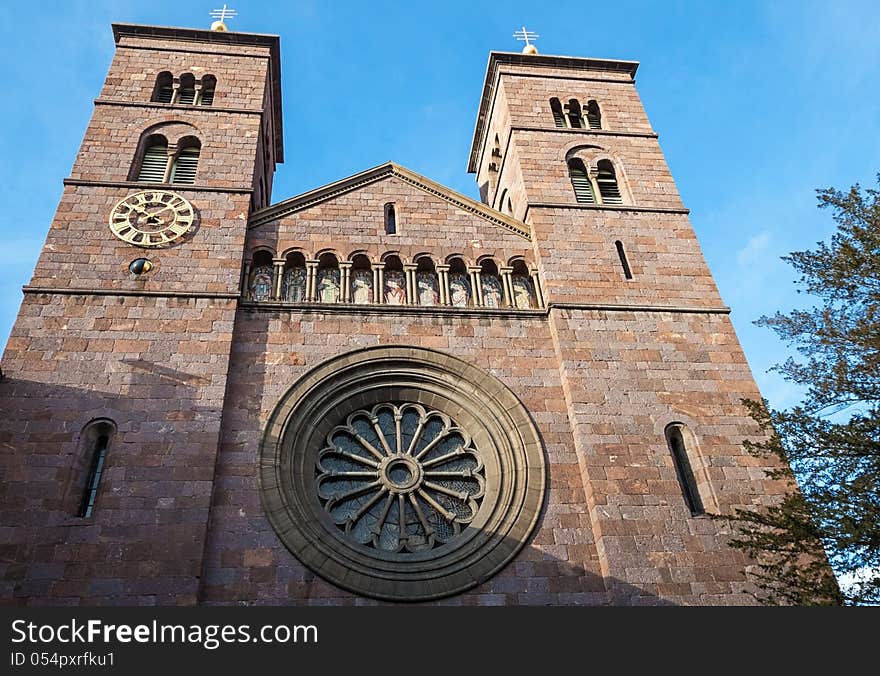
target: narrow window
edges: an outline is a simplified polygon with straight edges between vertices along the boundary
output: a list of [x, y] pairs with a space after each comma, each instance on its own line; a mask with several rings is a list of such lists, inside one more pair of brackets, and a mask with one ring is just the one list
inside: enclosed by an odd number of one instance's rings
[[408, 301], [406, 280], [402, 263], [399, 257], [395, 255], [391, 255], [384, 258], [384, 285], [381, 291], [381, 298], [384, 303], [390, 305], [406, 305]]
[[504, 304], [504, 293], [501, 279], [498, 273], [498, 268], [494, 261], [490, 259], [486, 259], [481, 264], [481, 272], [480, 277], [483, 300], [483, 306], [490, 308], [501, 308]]
[[158, 74], [153, 94], [151, 100], [155, 102], [168, 104], [172, 102], [173, 92], [173, 75], [166, 71]]
[[596, 202], [592, 184], [583, 161], [578, 158], [574, 158], [568, 161], [569, 174], [575, 194], [577, 202], [583, 204], [595, 204]]
[[454, 258], [448, 261], [450, 266], [448, 276], [450, 300], [449, 301], [452, 306], [457, 307], [467, 307], [472, 304], [472, 300], [473, 296], [469, 277], [465, 263], [461, 258]]
[[194, 184], [196, 176], [200, 151], [199, 140], [190, 138], [181, 141], [184, 146], [178, 153], [173, 163], [170, 178], [170, 183], [183, 184]]
[[317, 272], [316, 283], [317, 288], [316, 295], [316, 301], [320, 303], [335, 303], [340, 301], [340, 271], [338, 261], [335, 255], [331, 253], [325, 253], [319, 259], [319, 264]]
[[195, 97], [196, 93], [195, 88], [195, 77], [191, 74], [188, 73], [181, 76], [180, 81], [180, 87], [177, 98], [176, 103], [180, 104], [191, 105], [195, 103]]
[[248, 282], [248, 299], [259, 302], [272, 300], [273, 290], [273, 275], [274, 267], [272, 261], [272, 254], [266, 251], [259, 251], [254, 254], [253, 261]]
[[597, 167], [597, 182], [602, 200], [603, 204], [618, 205], [622, 204], [622, 200], [615, 172], [612, 163], [607, 160], [599, 160]]
[[137, 178], [138, 181], [160, 183], [165, 180], [165, 175], [168, 162], [168, 155], [167, 140], [161, 136], [154, 136], [147, 139], [146, 146]]
[[[91, 449], [91, 459], [89, 465], [89, 472], [86, 478], [86, 483], [79, 509], [78, 516], [86, 519], [90, 517], [95, 510], [95, 501], [98, 496], [98, 488], [101, 483], [101, 476], [104, 472], [104, 465], [107, 459], [107, 448], [110, 444], [109, 429], [107, 434], [100, 434], [96, 437]], [[103, 432], [105, 427], [110, 427], [105, 424], [101, 424], [94, 429], [100, 427]]]
[[572, 128], [582, 128], [584, 127], [580, 104], [576, 99], [571, 99], [567, 105], [569, 126]]
[[550, 98], [550, 105], [555, 125], [558, 128], [565, 128], [566, 124], [562, 106], [558, 98]]
[[505, 202], [508, 201], [507, 195], [508, 193], [507, 189], [504, 189], [501, 194], [500, 199], [498, 203], [498, 210], [503, 212], [504, 208]]
[[198, 105], [205, 106], [210, 106], [213, 104], [216, 85], [216, 78], [212, 75], [206, 75], [202, 77], [201, 83], [202, 85], [198, 101]]
[[513, 214], [513, 207], [512, 202], [510, 197], [508, 195], [507, 202], [507, 213], [512, 216]]
[[425, 256], [418, 260], [416, 274], [416, 293], [418, 304], [426, 306], [435, 306], [440, 304], [440, 297], [438, 277], [434, 263], [429, 257]]
[[601, 113], [598, 104], [595, 100], [589, 100], [587, 107], [587, 121], [590, 129], [601, 129]]
[[687, 505], [692, 515], [696, 516], [706, 513], [699, 493], [680, 424], [667, 427], [666, 433], [667, 443], [672, 455], [679, 482]]
[[626, 279], [632, 279], [633, 277], [627, 258], [622, 242], [618, 240], [615, 244], [617, 251], [623, 270]]
[[351, 301], [355, 304], [372, 304], [374, 301], [374, 282], [372, 266], [368, 257], [363, 254], [358, 254], [352, 258], [352, 266], [350, 274], [350, 295]]
[[385, 205], [385, 233], [390, 235], [397, 234], [396, 217], [394, 203], [389, 203]]
[[295, 252], [288, 255], [286, 261], [284, 274], [282, 281], [281, 298], [287, 302], [304, 302], [306, 299], [306, 286], [307, 274], [304, 255], [299, 252]]
[[512, 268], [511, 283], [513, 295], [512, 302], [515, 307], [525, 309], [529, 309], [537, 307], [535, 292], [531, 276], [525, 262], [521, 260], [517, 260], [513, 264]]

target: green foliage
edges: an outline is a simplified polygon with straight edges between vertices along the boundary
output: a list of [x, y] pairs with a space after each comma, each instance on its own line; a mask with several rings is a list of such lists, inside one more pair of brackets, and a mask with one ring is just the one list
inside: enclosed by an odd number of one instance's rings
[[[812, 308], [761, 318], [756, 324], [771, 328], [801, 355], [774, 368], [788, 380], [807, 388], [803, 403], [787, 411], [770, 410], [765, 402], [744, 402], [765, 433], [766, 441], [746, 445], [752, 453], [776, 455], [786, 467], [770, 473], [776, 478], [790, 478], [789, 464], [801, 488], [776, 506], [762, 511], [739, 510], [734, 520], [740, 527], [734, 544], [760, 559], [760, 577], [766, 600], [771, 603], [818, 604], [880, 604], [880, 416], [880, 189], [862, 189], [857, 184], [847, 194], [833, 189], [818, 190], [819, 207], [831, 209], [838, 228], [829, 243], [820, 242], [815, 250], [795, 252], [784, 258], [801, 274], [797, 285], [818, 300]], [[821, 553], [822, 548], [838, 574], [860, 574], [856, 583], [839, 590]]]

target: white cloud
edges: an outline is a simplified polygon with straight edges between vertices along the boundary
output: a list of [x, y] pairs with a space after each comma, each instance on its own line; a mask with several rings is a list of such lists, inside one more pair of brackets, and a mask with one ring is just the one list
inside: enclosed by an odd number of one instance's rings
[[769, 248], [771, 237], [770, 232], [765, 230], [749, 238], [747, 244], [737, 254], [737, 261], [740, 267], [748, 268], [752, 268], [756, 265], [762, 263], [766, 260]]

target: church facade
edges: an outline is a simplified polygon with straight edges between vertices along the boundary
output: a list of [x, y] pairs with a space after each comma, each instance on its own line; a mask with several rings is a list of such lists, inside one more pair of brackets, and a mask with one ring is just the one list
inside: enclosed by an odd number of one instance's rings
[[773, 501], [785, 491], [741, 445], [758, 431], [740, 401], [760, 396], [636, 90], [634, 62], [495, 52], [490, 55], [467, 169], [477, 178], [482, 201], [472, 200], [392, 162], [270, 205], [274, 167], [283, 161], [279, 38], [267, 35], [114, 24], [117, 49], [2, 359], [2, 598], [18, 604], [331, 604], [421, 602], [473, 605], [750, 604], [749, 559], [727, 545], [728, 525], [709, 516]]

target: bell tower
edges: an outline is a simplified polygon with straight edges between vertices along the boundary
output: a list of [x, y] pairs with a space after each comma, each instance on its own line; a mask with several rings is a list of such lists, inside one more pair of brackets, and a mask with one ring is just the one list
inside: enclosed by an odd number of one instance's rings
[[248, 215], [269, 203], [275, 165], [283, 160], [279, 44], [277, 36], [229, 32], [221, 21], [212, 31], [123, 24], [112, 25], [117, 49], [31, 279], [2, 361], [0, 436], [4, 443], [4, 526], [9, 527], [13, 566], [5, 573], [5, 598], [43, 597], [90, 604], [126, 598], [130, 603], [193, 603], [197, 600]]
[[483, 202], [529, 225], [548, 310], [548, 318], [598, 555], [597, 565], [614, 602], [641, 602], [628, 596], [627, 584], [683, 603], [747, 603], [744, 557], [726, 545], [724, 525], [706, 516], [774, 499], [785, 487], [767, 480], [741, 445], [744, 438], [757, 432], [740, 399], [760, 396], [668, 168], [635, 87], [636, 62], [540, 55], [532, 44], [522, 54], [491, 52], [468, 167], [477, 179]]

